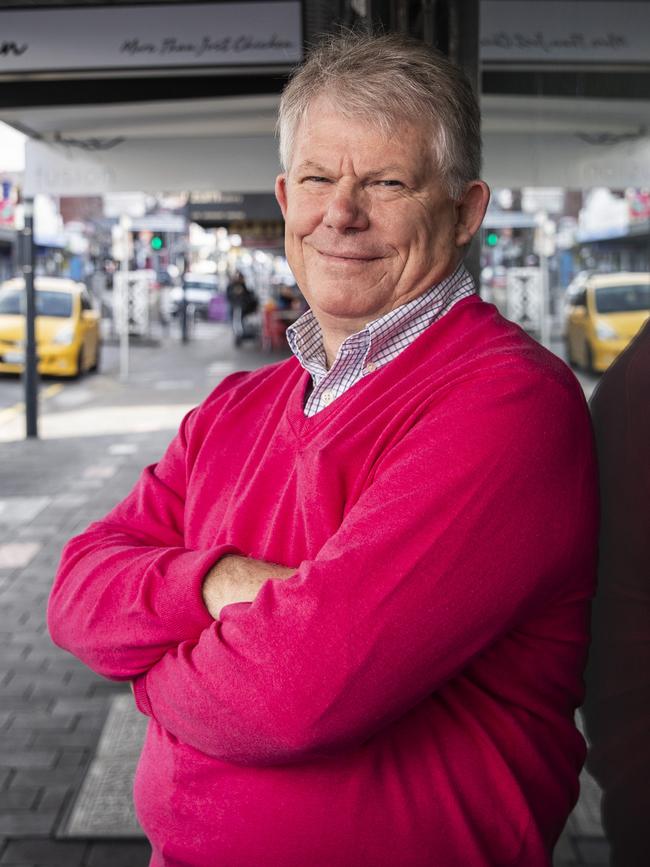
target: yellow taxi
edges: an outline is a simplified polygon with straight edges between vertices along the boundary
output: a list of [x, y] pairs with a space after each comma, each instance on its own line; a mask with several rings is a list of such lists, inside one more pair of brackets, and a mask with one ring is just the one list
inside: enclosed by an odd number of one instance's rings
[[608, 274], [592, 274], [567, 295], [565, 313], [566, 336], [568, 360], [572, 364], [596, 372], [603, 372], [627, 346], [650, 316], [650, 272], [620, 272]]
[[[100, 335], [100, 314], [94, 307], [85, 286], [70, 279], [36, 276], [35, 281], [37, 315], [35, 325], [39, 374], [74, 377], [86, 371], [95, 371], [99, 369], [101, 342]], [[14, 278], [0, 284], [0, 373], [19, 373], [23, 371], [25, 342], [25, 291], [23, 278]]]

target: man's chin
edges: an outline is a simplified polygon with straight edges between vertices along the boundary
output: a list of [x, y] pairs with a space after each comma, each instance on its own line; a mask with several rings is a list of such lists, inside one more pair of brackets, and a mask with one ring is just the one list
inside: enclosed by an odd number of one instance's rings
[[351, 291], [346, 297], [317, 295], [310, 305], [313, 312], [322, 324], [345, 323], [359, 325], [355, 330], [360, 330], [369, 322], [380, 317], [382, 308], [379, 301], [362, 303], [359, 297], [355, 298]]

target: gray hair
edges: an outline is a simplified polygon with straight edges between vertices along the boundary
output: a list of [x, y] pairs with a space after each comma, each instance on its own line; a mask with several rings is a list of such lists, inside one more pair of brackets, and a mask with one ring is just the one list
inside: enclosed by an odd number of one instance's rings
[[293, 72], [281, 98], [277, 128], [279, 139], [280, 160], [284, 171], [289, 169], [297, 130], [311, 103], [320, 96], [330, 97], [344, 117], [366, 120], [388, 136], [394, 134], [399, 123], [428, 124], [431, 130], [433, 163], [452, 198], [459, 199], [467, 183], [480, 177], [481, 161], [480, 113], [477, 99], [464, 73], [441, 53], [412, 38], [396, 34], [369, 35], [362, 32], [344, 31], [339, 34], [327, 37], [310, 51], [305, 63]]

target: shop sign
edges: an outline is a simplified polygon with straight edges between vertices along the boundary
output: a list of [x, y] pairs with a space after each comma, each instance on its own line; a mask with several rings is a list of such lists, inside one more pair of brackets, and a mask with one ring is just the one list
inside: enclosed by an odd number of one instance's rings
[[0, 74], [156, 68], [179, 67], [238, 67], [292, 65], [302, 59], [302, 3], [289, 0], [268, 0], [264, 2], [207, 3], [49, 8], [15, 8], [0, 10]]
[[484, 65], [606, 64], [647, 63], [650, 52], [650, 4], [628, 0], [581, 0], [483, 0], [480, 5], [480, 42], [481, 60]]
[[206, 191], [192, 193], [190, 199], [188, 207], [188, 218], [192, 221], [205, 225], [219, 225], [228, 226], [235, 222], [244, 222], [257, 224], [264, 222], [275, 222], [281, 225], [282, 221], [282, 215], [274, 193], [258, 193], [236, 194]]

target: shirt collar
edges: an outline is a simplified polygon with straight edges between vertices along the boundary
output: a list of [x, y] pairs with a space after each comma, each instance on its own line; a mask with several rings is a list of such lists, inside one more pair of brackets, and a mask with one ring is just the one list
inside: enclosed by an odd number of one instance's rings
[[[341, 356], [351, 352], [364, 354], [364, 363], [370, 361], [379, 353], [386, 351], [394, 341], [424, 315], [428, 324], [448, 309], [456, 291], [465, 289], [471, 279], [462, 262], [453, 273], [413, 300], [368, 323], [363, 329], [347, 337], [340, 347], [332, 368]], [[323, 377], [328, 371], [321, 327], [312, 311], [309, 310], [287, 329], [287, 339], [291, 350], [301, 365], [315, 378]]]

